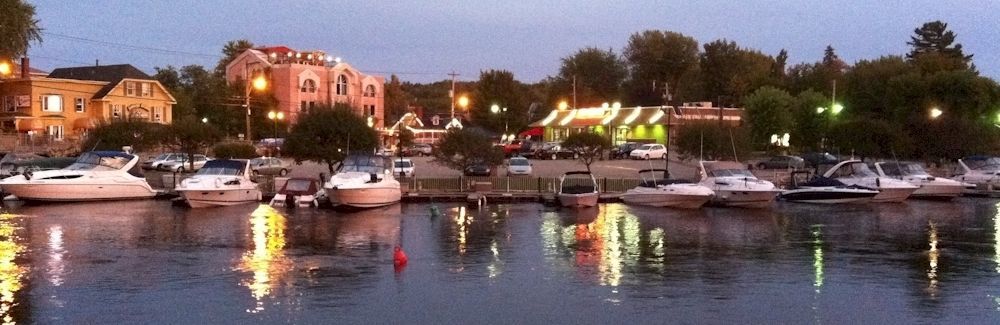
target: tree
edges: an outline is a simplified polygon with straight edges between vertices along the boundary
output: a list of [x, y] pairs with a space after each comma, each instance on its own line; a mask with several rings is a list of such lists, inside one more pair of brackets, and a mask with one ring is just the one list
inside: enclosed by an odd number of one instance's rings
[[[685, 98], [686, 94], [679, 94], [678, 90], [683, 77], [698, 68], [698, 43], [695, 39], [676, 32], [652, 30], [647, 30], [640, 33], [632, 34], [623, 52], [629, 67], [634, 92], [632, 102], [643, 105], [662, 104], [663, 84], [669, 85], [669, 92], [675, 100]], [[640, 85], [647, 85], [644, 87], [634, 87]]]
[[678, 130], [677, 136], [671, 143], [677, 150], [678, 155], [683, 159], [725, 160], [730, 159], [738, 161], [740, 157], [747, 157], [751, 147], [745, 128], [720, 127], [717, 123], [704, 121], [689, 124]]
[[765, 85], [780, 85], [780, 79], [776, 78], [774, 70], [776, 65], [775, 59], [758, 51], [740, 48], [735, 42], [724, 40], [713, 41], [704, 45], [704, 51], [700, 56], [700, 69], [702, 76], [704, 91], [708, 98], [716, 98], [725, 97], [732, 103], [737, 102], [755, 89]]
[[947, 29], [947, 23], [940, 21], [933, 21], [925, 23], [919, 28], [914, 29], [914, 36], [911, 36], [911, 41], [906, 43], [913, 47], [906, 57], [911, 60], [915, 60], [926, 54], [938, 54], [945, 57], [959, 61], [964, 64], [970, 62], [973, 55], [965, 55], [962, 50], [962, 45], [955, 42], [956, 36], [954, 32]]
[[14, 59], [19, 58], [27, 54], [28, 49], [32, 42], [42, 42], [41, 34], [42, 30], [38, 25], [39, 20], [35, 18], [35, 6], [30, 4], [22, 0], [0, 0], [0, 7], [4, 11], [0, 16], [0, 59]]
[[573, 134], [567, 137], [562, 143], [562, 147], [578, 154], [578, 160], [586, 166], [588, 172], [591, 172], [590, 165], [603, 156], [604, 152], [611, 148], [610, 140], [605, 136], [594, 133], [583, 132]]
[[81, 151], [104, 150], [111, 150], [115, 151], [120, 150], [125, 146], [131, 146], [135, 152], [144, 152], [163, 144], [165, 129], [163, 124], [139, 121], [116, 120], [110, 123], [98, 125], [95, 129], [91, 130], [85, 140], [81, 145]]
[[811, 89], [799, 93], [794, 102], [791, 108], [793, 121], [793, 127], [791, 131], [791, 144], [801, 150], [821, 150], [824, 144], [822, 139], [827, 133], [828, 125], [830, 121], [826, 120], [831, 115], [816, 112], [818, 107], [827, 107], [831, 106], [830, 99], [821, 93]]
[[750, 129], [751, 141], [755, 147], [762, 147], [768, 143], [768, 140], [772, 134], [783, 134], [790, 131], [792, 121], [790, 108], [794, 99], [788, 92], [774, 87], [767, 86], [759, 89], [745, 99], [745, 115], [746, 121]]
[[239, 55], [255, 46], [252, 42], [246, 39], [237, 39], [239, 40], [228, 41], [224, 46], [222, 50], [223, 57], [219, 61], [215, 69], [215, 75], [224, 77], [226, 72], [226, 66], [231, 62]]
[[222, 137], [222, 133], [216, 128], [193, 117], [184, 117], [179, 119], [175, 119], [172, 124], [168, 126], [167, 135], [167, 143], [188, 156], [189, 170], [194, 170], [194, 155], [199, 152], [204, 150], [219, 141]]
[[402, 128], [398, 136], [397, 147], [398, 155], [402, 158], [404, 148], [408, 147], [413, 145], [415, 136], [414, 133], [407, 128]]
[[[476, 124], [497, 132], [515, 132], [528, 124], [526, 118], [530, 102], [527, 93], [527, 87], [515, 79], [513, 73], [505, 70], [489, 70], [481, 72], [472, 100], [474, 104], [471, 109], [472, 117]], [[495, 113], [491, 111], [491, 105], [496, 105], [501, 108], [507, 108], [506, 112], [501, 111]]]
[[442, 137], [432, 153], [434, 162], [453, 169], [463, 171], [467, 168], [476, 164], [484, 164], [494, 167], [502, 163], [503, 159], [503, 153], [501, 149], [493, 145], [489, 136], [476, 131], [470, 128], [464, 128], [462, 129], [452, 129]]
[[863, 160], [868, 157], [888, 157], [909, 156], [910, 144], [905, 133], [898, 124], [894, 124], [882, 119], [858, 118], [839, 123], [837, 127], [831, 130], [830, 137], [833, 143], [839, 148], [842, 153], [850, 153], [857, 156]]
[[408, 112], [412, 96], [404, 90], [398, 77], [394, 74], [390, 76], [390, 80], [385, 86], [384, 98], [385, 106], [385, 120], [387, 125], [396, 121]]
[[914, 68], [899, 56], [884, 56], [874, 60], [860, 60], [844, 75], [843, 92], [848, 95], [843, 97], [846, 106], [853, 108], [853, 112], [886, 119], [904, 121], [906, 117], [898, 113], [892, 102], [893, 99], [889, 96], [890, 86], [895, 78], [914, 72]]
[[370, 153], [374, 151], [378, 145], [378, 135], [372, 128], [368, 127], [365, 119], [353, 113], [351, 106], [343, 103], [338, 103], [333, 106], [320, 105], [302, 115], [292, 129], [285, 141], [284, 155], [295, 159], [296, 162], [309, 161], [326, 164], [330, 173], [334, 173], [334, 166], [341, 161], [351, 152], [363, 152]]
[[603, 102], [612, 102], [621, 99], [622, 85], [627, 74], [627, 69], [623, 60], [611, 50], [603, 50], [592, 47], [581, 49], [570, 56], [562, 58], [562, 64], [555, 80], [555, 85], [564, 97], [572, 92], [574, 78], [576, 83], [577, 106], [596, 106]]

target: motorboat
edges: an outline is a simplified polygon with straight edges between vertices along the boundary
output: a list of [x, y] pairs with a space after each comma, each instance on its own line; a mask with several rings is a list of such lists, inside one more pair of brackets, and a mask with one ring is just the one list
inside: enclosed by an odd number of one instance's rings
[[977, 189], [989, 191], [993, 191], [1000, 188], [1000, 157], [980, 156], [971, 156], [957, 160], [958, 166], [958, 170], [955, 176], [951, 177], [952, 180], [961, 182], [971, 184], [973, 190]]
[[182, 181], [175, 189], [192, 208], [199, 208], [221, 206], [228, 206], [260, 202], [262, 194], [257, 184], [251, 178], [250, 167], [247, 160], [216, 159], [208, 161], [195, 175]]
[[599, 196], [597, 181], [591, 173], [587, 171], [572, 171], [564, 174], [559, 178], [560, 183], [557, 195], [560, 204], [565, 207], [592, 207], [597, 205]]
[[921, 164], [913, 162], [878, 162], [874, 164], [875, 170], [882, 178], [895, 178], [908, 182], [913, 185], [918, 186], [918, 189], [909, 197], [923, 199], [950, 200], [962, 194], [964, 190], [969, 184], [964, 183], [950, 179], [935, 177], [926, 172]]
[[94, 151], [81, 154], [71, 165], [61, 169], [35, 171], [9, 177], [0, 181], [0, 189], [21, 200], [34, 201], [80, 201], [145, 199], [154, 197], [157, 193], [147, 182], [143, 176], [139, 165], [140, 161], [139, 157], [125, 152], [109, 151]]
[[[637, 187], [627, 190], [622, 196], [623, 201], [628, 204], [689, 209], [699, 208], [710, 200], [715, 193], [709, 188], [689, 181], [679, 180], [656, 179], [655, 172], [667, 173], [665, 169], [644, 169], [639, 171], [641, 182]], [[642, 175], [648, 173], [652, 176], [648, 180]]]
[[771, 182], [759, 179], [748, 170], [745, 165], [735, 161], [700, 161], [700, 168], [701, 179], [699, 184], [711, 189], [714, 193], [710, 203], [715, 205], [736, 207], [759, 208], [770, 207], [780, 192]]
[[880, 192], [876, 190], [855, 185], [848, 185], [838, 180], [819, 176], [801, 184], [794, 184], [795, 176], [796, 173], [809, 173], [807, 172], [794, 172], [792, 176], [793, 182], [792, 188], [781, 193], [779, 197], [783, 200], [793, 202], [825, 204], [866, 203], [871, 201]]
[[392, 163], [389, 157], [378, 155], [349, 155], [340, 164], [335, 174], [330, 177], [329, 181], [324, 184], [324, 190], [333, 206], [340, 206], [352, 208], [372, 208], [394, 204], [401, 200], [401, 190], [400, 183], [392, 176]]
[[270, 202], [270, 206], [301, 207], [318, 207], [317, 193], [320, 187], [315, 179], [307, 178], [289, 178], [276, 193]]
[[835, 165], [824, 173], [823, 177], [835, 179], [847, 185], [852, 185], [877, 190], [879, 193], [870, 201], [879, 203], [884, 202], [902, 202], [918, 189], [919, 187], [902, 180], [891, 178], [881, 177], [861, 161], [853, 160], [846, 160]]

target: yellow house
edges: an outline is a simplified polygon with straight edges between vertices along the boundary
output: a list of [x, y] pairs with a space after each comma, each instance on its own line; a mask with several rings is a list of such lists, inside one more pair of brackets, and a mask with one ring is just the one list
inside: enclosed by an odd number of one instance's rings
[[0, 82], [0, 94], [2, 101], [0, 112], [0, 126], [4, 133], [16, 132], [48, 136], [55, 140], [70, 139], [79, 139], [97, 125], [115, 120], [140, 120], [168, 124], [172, 121], [172, 106], [177, 101], [159, 82], [131, 65], [93, 66], [55, 69], [45, 77], [33, 76], [26, 78], [5, 79]]

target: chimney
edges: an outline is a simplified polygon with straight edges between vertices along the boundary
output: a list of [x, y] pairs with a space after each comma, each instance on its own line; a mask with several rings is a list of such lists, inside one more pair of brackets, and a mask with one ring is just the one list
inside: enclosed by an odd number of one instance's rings
[[29, 58], [27, 57], [22, 57], [21, 60], [21, 78], [30, 78], [30, 67]]

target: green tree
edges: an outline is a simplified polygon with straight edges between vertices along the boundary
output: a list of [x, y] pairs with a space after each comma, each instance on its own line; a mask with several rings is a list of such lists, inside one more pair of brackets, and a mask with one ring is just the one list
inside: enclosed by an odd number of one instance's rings
[[145, 152], [162, 145], [165, 137], [165, 126], [161, 124], [156, 123], [137, 121], [117, 120], [110, 123], [104, 124], [98, 126], [90, 132], [85, 140], [81, 145], [81, 151], [104, 150], [120, 150], [125, 146], [130, 146], [137, 152]]
[[682, 159], [731, 160], [738, 161], [740, 157], [747, 157], [751, 147], [745, 128], [720, 127], [717, 123], [709, 122], [694, 122], [678, 130], [677, 136], [673, 139], [672, 144], [676, 149], [678, 154]]
[[647, 30], [640, 33], [636, 33], [631, 35], [623, 53], [629, 67], [632, 90], [631, 102], [644, 105], [661, 104], [662, 100], [663, 84], [669, 85], [669, 91], [676, 100], [683, 100], [687, 95], [678, 93], [681, 81], [684, 77], [697, 69], [698, 61], [699, 44], [695, 39], [676, 32], [652, 30]]
[[794, 98], [786, 91], [773, 87], [768, 86], [758, 89], [745, 99], [745, 117], [750, 130], [750, 137], [754, 147], [766, 147], [772, 134], [783, 134], [791, 131], [792, 118], [791, 113], [791, 108]]
[[27, 54], [28, 49], [32, 42], [42, 42], [41, 34], [42, 30], [38, 25], [39, 20], [35, 18], [35, 6], [21, 0], [0, 0], [0, 6], [3, 12], [0, 16], [0, 59], [14, 59], [19, 58]]
[[574, 78], [576, 82], [577, 106], [582, 107], [599, 105], [604, 102], [611, 102], [620, 100], [623, 83], [627, 74], [627, 70], [624, 61], [612, 50], [603, 50], [592, 47], [581, 49], [570, 56], [562, 58], [562, 64], [558, 74], [554, 80], [554, 85], [563, 98], [567, 98], [572, 95]]
[[486, 135], [469, 128], [462, 129], [452, 129], [444, 135], [435, 147], [432, 153], [433, 161], [439, 164], [456, 170], [463, 171], [467, 168], [476, 164], [485, 164], [494, 167], [502, 163], [503, 159], [503, 153], [501, 149], [493, 145], [492, 140]]
[[[513, 73], [505, 70], [488, 70], [481, 72], [472, 100], [471, 115], [476, 124], [497, 132], [514, 133], [530, 122], [526, 119], [530, 102], [525, 85], [515, 79]], [[501, 108], [507, 108], [506, 112], [501, 111], [495, 113], [491, 111], [491, 105], [496, 105]]]
[[898, 115], [893, 105], [892, 98], [888, 96], [893, 79], [914, 72], [914, 68], [899, 56], [884, 56], [874, 60], [860, 60], [844, 75], [843, 92], [848, 95], [843, 97], [844, 105], [852, 108], [853, 113], [893, 120], [905, 120], [906, 116]]
[[409, 109], [409, 104], [411, 100], [411, 95], [404, 90], [398, 77], [394, 74], [390, 76], [390, 81], [385, 86], [384, 98], [385, 108], [385, 117], [386, 125], [393, 123], [403, 116]]
[[175, 119], [168, 127], [166, 140], [169, 145], [188, 155], [189, 170], [194, 170], [194, 155], [199, 152], [203, 152], [221, 139], [222, 134], [219, 130], [212, 126], [202, 122], [194, 117], [184, 117], [179, 119]]
[[873, 157], [889, 158], [909, 155], [911, 144], [899, 124], [889, 122], [881, 119], [858, 118], [839, 123], [830, 133], [830, 138], [841, 153], [855, 155], [862, 159]]
[[810, 89], [824, 93], [828, 96], [832, 96], [833, 87], [833, 83], [839, 83], [850, 66], [840, 59], [833, 47], [828, 45], [825, 49], [823, 59], [815, 63], [801, 63], [791, 67], [788, 72], [787, 77], [787, 84], [790, 91], [796, 93]]
[[374, 151], [378, 145], [378, 134], [372, 128], [368, 127], [365, 119], [353, 113], [351, 106], [343, 103], [337, 103], [333, 107], [321, 105], [301, 115], [298, 121], [292, 128], [285, 142], [284, 154], [295, 159], [296, 162], [309, 161], [326, 164], [330, 173], [334, 173], [334, 166], [341, 161], [351, 152], [361, 152], [370, 153]]
[[765, 85], [777, 85], [781, 82], [775, 75], [776, 63], [775, 59], [758, 51], [740, 48], [735, 42], [723, 39], [704, 44], [704, 51], [700, 55], [700, 67], [705, 95], [709, 98], [727, 98], [731, 102], [738, 101], [754, 90]]
[[612, 147], [610, 141], [606, 136], [594, 133], [583, 132], [573, 134], [567, 137], [562, 143], [563, 148], [567, 149], [576, 153], [579, 161], [583, 163], [586, 167], [588, 172], [592, 172], [590, 166], [598, 159], [603, 157], [604, 153]]
[[215, 74], [218, 76], [224, 77], [226, 72], [225, 70], [227, 65], [231, 62], [239, 55], [246, 51], [255, 47], [255, 45], [250, 41], [246, 39], [239, 39], [237, 40], [229, 41], [223, 46], [222, 53], [223, 57], [219, 61], [215, 69]]
[[832, 115], [817, 113], [817, 107], [830, 107], [830, 99], [821, 93], [811, 89], [799, 93], [796, 97], [792, 107], [793, 127], [790, 139], [791, 144], [801, 150], [821, 150], [824, 144], [822, 140], [827, 133], [828, 126], [831, 121], [827, 120]]
[[907, 55], [908, 59], [914, 60], [926, 54], [937, 54], [965, 63], [970, 62], [973, 55], [964, 55], [961, 44], [955, 43], [956, 37], [955, 33], [947, 29], [948, 24], [941, 21], [931, 21], [923, 24], [921, 27], [914, 29], [914, 34], [911, 38], [911, 41], [906, 43], [912, 47], [911, 51]]

